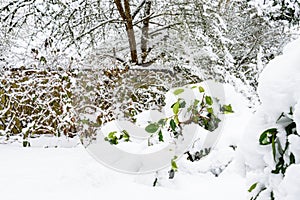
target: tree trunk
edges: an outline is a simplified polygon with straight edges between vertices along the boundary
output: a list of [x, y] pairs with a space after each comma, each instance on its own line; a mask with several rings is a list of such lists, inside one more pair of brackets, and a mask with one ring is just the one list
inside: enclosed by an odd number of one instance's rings
[[149, 37], [149, 24], [150, 16], [149, 18], [151, 7], [151, 1], [149, 0], [147, 0], [145, 4], [144, 13], [144, 17], [145, 17], [143, 21], [142, 33], [141, 40], [141, 48], [142, 56], [141, 54], [142, 59], [142, 63], [144, 63], [146, 60], [148, 54], [148, 50], [147, 46]]
[[125, 22], [126, 29], [127, 35], [128, 40], [130, 49], [131, 57], [131, 62], [136, 63], [137, 65], [138, 61], [137, 52], [137, 48], [134, 31], [133, 27], [132, 18], [129, 2], [129, 0], [124, 0], [124, 10], [120, 0], [114, 0], [120, 15]]

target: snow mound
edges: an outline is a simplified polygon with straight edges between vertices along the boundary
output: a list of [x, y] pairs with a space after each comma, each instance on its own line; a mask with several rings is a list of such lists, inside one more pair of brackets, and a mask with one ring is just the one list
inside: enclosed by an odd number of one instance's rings
[[[269, 63], [265, 69], [260, 76], [259, 81], [258, 91], [262, 104], [263, 109], [270, 116], [277, 118], [284, 111], [288, 111], [291, 106], [295, 107], [300, 98], [300, 91], [299, 87], [300, 83], [300, 58], [299, 54], [300, 48], [300, 39], [299, 39], [287, 45], [283, 52], [283, 55], [277, 57]], [[296, 107], [295, 108], [295, 115], [296, 113]], [[300, 107], [298, 104], [297, 108]]]
[[[259, 78], [258, 94], [262, 103], [255, 114], [250, 121], [240, 144], [240, 155], [243, 159], [248, 170], [246, 175], [250, 186], [257, 183], [255, 188], [248, 194], [252, 197], [258, 195], [258, 199], [295, 200], [299, 199], [300, 190], [295, 187], [299, 185], [300, 175], [299, 171], [300, 163], [300, 138], [298, 134], [300, 133], [300, 91], [299, 87], [300, 83], [300, 39], [298, 39], [286, 46], [282, 55], [277, 57], [269, 63], [262, 73]], [[260, 144], [261, 135], [266, 130], [272, 128], [276, 128], [277, 132], [275, 137], [275, 142], [264, 145]], [[288, 133], [286, 126], [292, 123], [297, 127], [291, 129], [292, 133]], [[281, 119], [287, 116], [288, 122], [280, 123], [279, 118]], [[283, 148], [286, 148], [283, 153], [279, 151], [280, 147], [278, 143], [282, 144]], [[278, 166], [281, 156], [284, 163], [283, 167]], [[279, 167], [285, 170], [276, 172]]]

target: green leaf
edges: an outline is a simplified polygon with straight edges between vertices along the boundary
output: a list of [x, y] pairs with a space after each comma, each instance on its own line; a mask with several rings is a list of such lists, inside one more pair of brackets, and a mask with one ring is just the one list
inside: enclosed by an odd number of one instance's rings
[[217, 127], [218, 129], [218, 126], [221, 121], [218, 117], [213, 114], [211, 114], [210, 119], [209, 121], [208, 119], [206, 126], [205, 124], [205, 129], [209, 130], [210, 131], [214, 131]]
[[291, 123], [285, 127], [285, 129], [287, 136], [292, 135], [290, 134], [295, 134], [296, 124], [297, 123], [293, 122]]
[[197, 88], [197, 86], [192, 86], [191, 89], [193, 89]]
[[154, 133], [158, 130], [159, 126], [159, 125], [155, 123], [152, 123], [148, 125], [145, 129], [148, 133]]
[[186, 104], [186, 102], [185, 101], [181, 99], [179, 102], [180, 106], [179, 104], [179, 108], [185, 108]]
[[176, 171], [177, 171], [178, 167], [175, 160], [177, 159], [177, 156], [173, 156], [175, 157], [171, 160], [171, 168]]
[[213, 114], [213, 108], [212, 107], [208, 107], [207, 110], [208, 113]]
[[205, 92], [204, 88], [200, 86], [198, 88], [200, 93], [201, 93]]
[[161, 142], [164, 142], [162, 131], [160, 130], [158, 134], [159, 138], [160, 143]]
[[130, 137], [129, 133], [125, 130], [122, 130], [123, 137], [125, 142], [129, 142], [130, 141]]
[[175, 123], [178, 124], [179, 124], [179, 120], [178, 115], [175, 115], [174, 118]]
[[173, 93], [176, 95], [178, 95], [182, 93], [183, 91], [184, 93], [184, 89], [180, 88], [178, 89], [176, 89]]
[[196, 106], [200, 103], [200, 101], [196, 99], [195, 98], [193, 105]]
[[227, 105], [223, 105], [221, 109], [225, 115], [226, 114], [234, 113], [234, 110], [233, 112], [231, 104]]
[[268, 138], [268, 136], [266, 132], [263, 132], [260, 136], [259, 141], [260, 145], [265, 145], [270, 144]]
[[253, 184], [253, 186], [252, 184], [248, 190], [248, 192], [252, 192], [256, 187], [258, 183], [257, 182]]
[[23, 147], [30, 147], [31, 145], [29, 144], [31, 143], [27, 141], [23, 141]]
[[280, 157], [277, 162], [275, 168], [275, 170], [272, 170], [271, 173], [275, 174], [279, 174], [281, 170], [282, 175], [283, 174], [284, 174], [286, 169], [285, 164], [284, 158], [282, 157]]
[[176, 124], [174, 120], [172, 118], [170, 121], [170, 126], [173, 131], [177, 130], [176, 129]]
[[164, 126], [166, 122], [166, 119], [160, 119], [158, 122], [159, 125]]
[[109, 140], [110, 144], [115, 145], [119, 144], [118, 143], [118, 139], [119, 138], [115, 137], [114, 138]]
[[209, 96], [205, 96], [205, 100], [208, 105], [212, 105], [213, 103], [213, 101], [211, 97]]
[[295, 157], [293, 153], [290, 153], [290, 157], [289, 155], [290, 161], [290, 165], [295, 163]]
[[176, 116], [179, 112], [179, 108], [180, 106], [179, 102], [174, 103], [176, 104], [173, 104], [172, 110], [173, 108], [173, 112]]
[[115, 134], [118, 132], [116, 131], [112, 131], [114, 132], [110, 132], [107, 137], [104, 138], [105, 141], [109, 141], [110, 144], [114, 145], [118, 144], [118, 139]]
[[277, 132], [278, 132], [276, 128], [270, 128], [272, 129], [268, 129], [261, 134], [259, 140], [260, 145], [268, 145], [272, 143], [272, 138], [271, 138], [274, 134], [276, 137]]
[[116, 131], [112, 131], [114, 132], [110, 132], [108, 135], [108, 138], [111, 139], [112, 139], [117, 136], [114, 135], [118, 132]]

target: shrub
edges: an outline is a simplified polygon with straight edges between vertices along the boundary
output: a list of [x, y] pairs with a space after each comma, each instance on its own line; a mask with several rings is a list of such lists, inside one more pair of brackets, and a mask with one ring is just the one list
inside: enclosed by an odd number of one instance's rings
[[16, 136], [22, 137], [23, 146], [30, 146], [29, 138], [33, 138], [43, 134], [49, 134], [58, 137], [62, 135], [73, 136], [72, 132], [75, 132], [75, 115], [72, 104], [72, 83], [71, 81], [73, 74], [66, 71], [54, 71], [42, 69], [26, 69], [19, 69], [4, 71], [3, 76], [0, 77], [0, 134], [6, 138], [5, 140], [9, 141]]

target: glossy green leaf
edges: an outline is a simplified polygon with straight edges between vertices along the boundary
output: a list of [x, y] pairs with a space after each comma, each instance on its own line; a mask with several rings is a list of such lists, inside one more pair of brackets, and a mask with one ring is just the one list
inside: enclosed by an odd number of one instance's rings
[[227, 105], [223, 105], [221, 109], [225, 115], [226, 114], [234, 113], [233, 109], [232, 108], [231, 104]]
[[176, 129], [176, 124], [174, 120], [172, 118], [170, 121], [170, 126], [173, 131], [177, 130]]
[[145, 129], [148, 133], [154, 133], [158, 130], [159, 126], [159, 125], [155, 123], [152, 123], [148, 125]]
[[179, 108], [185, 108], [186, 105], [186, 101], [185, 101], [181, 99], [179, 102]]
[[178, 95], [184, 92], [184, 89], [180, 88], [178, 89], [176, 89], [173, 93], [176, 95]]
[[290, 157], [289, 155], [290, 161], [290, 165], [295, 163], [296, 162], [295, 157], [293, 153], [290, 153]]
[[23, 141], [23, 147], [30, 147], [31, 145], [29, 144], [31, 143], [27, 141]]
[[207, 110], [208, 113], [213, 114], [213, 108], [212, 107], [208, 107]]
[[171, 168], [176, 171], [177, 171], [178, 167], [175, 160], [177, 159], [177, 156], [173, 156], [175, 157], [171, 160]]
[[200, 93], [201, 93], [205, 92], [204, 88], [200, 86], [198, 88]]
[[200, 101], [196, 99], [195, 98], [193, 105], [196, 106], [200, 103]]
[[160, 143], [161, 142], [164, 142], [162, 131], [160, 130], [158, 134], [159, 138]]
[[276, 128], [272, 128], [270, 129], [269, 129], [263, 132], [260, 136], [259, 141], [260, 145], [268, 145], [272, 143], [272, 135], [276, 135], [278, 131], [277, 130]]
[[258, 183], [254, 183], [253, 186], [252, 184], [248, 190], [248, 192], [252, 192], [256, 187]]
[[164, 126], [166, 122], [166, 119], [160, 119], [158, 122], [159, 125]]
[[176, 116], [179, 112], [180, 103], [179, 102], [175, 102], [177, 103], [173, 104], [173, 108], [172, 106], [173, 112]]
[[122, 134], [125, 142], [129, 142], [130, 141], [130, 137], [129, 133], [125, 130], [122, 130]]
[[179, 124], [179, 120], [178, 115], [175, 115], [174, 118], [175, 123], [178, 124]]
[[116, 133], [118, 132], [116, 131], [112, 131], [114, 132], [110, 132], [108, 135], [109, 140], [110, 139], [114, 138]]
[[208, 105], [212, 105], [213, 103], [213, 101], [211, 97], [209, 96], [205, 96], [205, 100]]

